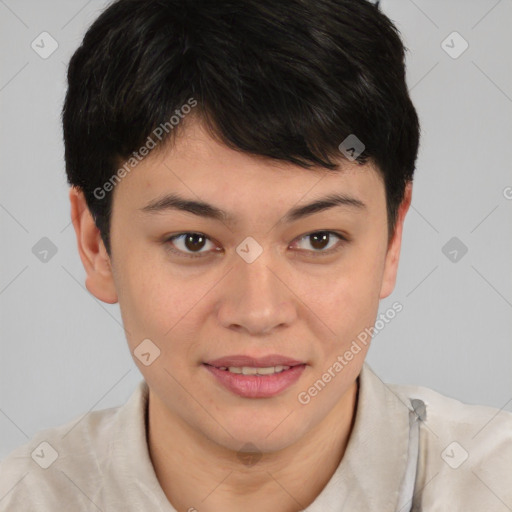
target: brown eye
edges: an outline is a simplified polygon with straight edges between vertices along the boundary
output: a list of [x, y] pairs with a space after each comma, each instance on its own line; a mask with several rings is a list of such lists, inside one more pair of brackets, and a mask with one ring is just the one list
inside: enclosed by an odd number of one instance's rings
[[341, 248], [341, 245], [348, 240], [341, 235], [332, 231], [319, 231], [310, 233], [300, 238], [299, 242], [310, 240], [301, 250], [312, 253], [316, 256], [317, 255], [329, 254], [336, 251]]
[[208, 243], [215, 247], [208, 237], [201, 233], [189, 232], [175, 235], [167, 239], [166, 241], [169, 245], [169, 251], [179, 254], [186, 257], [201, 257], [207, 255], [211, 249], [209, 250], [202, 251], [203, 247], [207, 247]]
[[316, 250], [320, 250], [325, 249], [325, 248], [328, 244], [330, 240], [330, 234], [327, 232], [320, 232], [310, 235], [309, 234], [311, 241], [311, 246]]
[[191, 233], [193, 234], [187, 234], [184, 239], [184, 244], [187, 249], [194, 252], [199, 250], [203, 248], [205, 244], [206, 238], [201, 234]]

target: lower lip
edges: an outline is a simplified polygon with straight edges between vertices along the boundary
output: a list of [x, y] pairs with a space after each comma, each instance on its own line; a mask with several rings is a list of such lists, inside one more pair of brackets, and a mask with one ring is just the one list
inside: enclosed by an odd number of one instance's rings
[[305, 364], [293, 366], [288, 369], [281, 372], [270, 375], [263, 375], [261, 376], [237, 374], [208, 365], [204, 364], [205, 368], [211, 372], [218, 380], [222, 385], [232, 392], [240, 396], [248, 398], [265, 398], [275, 396], [282, 392], [293, 384], [298, 380], [305, 368]]

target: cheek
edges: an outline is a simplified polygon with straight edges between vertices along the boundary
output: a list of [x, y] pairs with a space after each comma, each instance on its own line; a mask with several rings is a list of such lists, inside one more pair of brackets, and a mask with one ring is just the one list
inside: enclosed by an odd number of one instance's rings
[[129, 343], [132, 349], [145, 337], [154, 340], [158, 345], [163, 347], [165, 339], [173, 333], [175, 324], [186, 313], [188, 300], [186, 283], [178, 279], [165, 278], [166, 268], [159, 262], [138, 259], [133, 255], [119, 263], [116, 274], [123, 277], [116, 278], [116, 284], [121, 312]]
[[311, 279], [303, 289], [303, 294], [307, 298], [306, 302], [325, 325], [329, 327], [328, 333], [333, 335], [328, 337], [333, 343], [328, 343], [329, 350], [334, 347], [338, 349], [348, 343], [366, 328], [373, 325], [379, 306], [379, 295], [383, 271], [384, 257], [380, 248], [375, 245], [371, 250], [356, 250], [328, 275], [320, 281]]
[[139, 264], [131, 263], [123, 268], [124, 275], [123, 292], [119, 297], [119, 302], [130, 348], [132, 352], [142, 340], [148, 338], [154, 342], [160, 350], [159, 364], [169, 368], [174, 368], [173, 372], [179, 374], [184, 370], [182, 361], [194, 361], [201, 349], [201, 340], [205, 337], [198, 334], [212, 308], [209, 300], [212, 288], [218, 280], [218, 276], [193, 276], [189, 273], [180, 271], [164, 263], [146, 260]]

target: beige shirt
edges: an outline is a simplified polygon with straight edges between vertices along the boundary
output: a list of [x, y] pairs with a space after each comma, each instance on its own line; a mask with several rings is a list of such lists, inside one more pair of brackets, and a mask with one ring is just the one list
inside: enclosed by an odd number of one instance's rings
[[[351, 511], [364, 512], [449, 511], [512, 512], [512, 413], [488, 407], [467, 405], [424, 387], [385, 385], [366, 363], [360, 375], [359, 399], [354, 426], [343, 460], [323, 490], [305, 510], [309, 512]], [[147, 384], [142, 380], [126, 404], [120, 407], [91, 412], [64, 425], [39, 432], [32, 440], [10, 453], [0, 464], [0, 512], [92, 511], [113, 512], [176, 512], [161, 489], [150, 460], [147, 446], [145, 421], [148, 396]]]

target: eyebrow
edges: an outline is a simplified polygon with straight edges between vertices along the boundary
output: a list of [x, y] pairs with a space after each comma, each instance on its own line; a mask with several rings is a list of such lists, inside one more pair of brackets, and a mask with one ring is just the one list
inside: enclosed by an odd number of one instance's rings
[[[237, 220], [235, 216], [211, 204], [202, 201], [190, 200], [182, 197], [176, 194], [169, 194], [151, 201], [139, 210], [145, 213], [163, 213], [173, 210], [188, 212], [198, 216], [220, 221], [231, 225], [235, 224]], [[313, 214], [327, 210], [339, 206], [349, 207], [358, 210], [362, 210], [366, 208], [366, 204], [359, 199], [355, 197], [344, 194], [331, 194], [307, 204], [297, 206], [288, 211], [279, 222], [289, 223]]]

